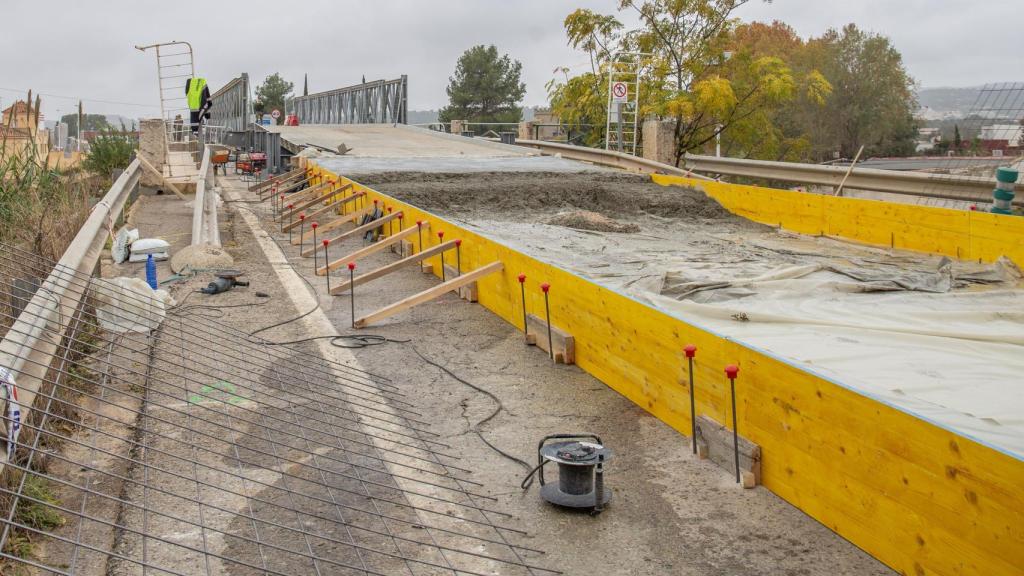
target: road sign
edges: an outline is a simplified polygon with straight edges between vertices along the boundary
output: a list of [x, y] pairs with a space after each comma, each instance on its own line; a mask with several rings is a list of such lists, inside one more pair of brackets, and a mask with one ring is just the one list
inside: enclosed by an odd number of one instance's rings
[[628, 88], [626, 82], [614, 82], [611, 87], [612, 93], [612, 103], [624, 103], [628, 102]]
[[276, 120], [280, 118], [281, 114], [280, 110], [276, 109], [273, 109], [271, 113], [272, 118]]

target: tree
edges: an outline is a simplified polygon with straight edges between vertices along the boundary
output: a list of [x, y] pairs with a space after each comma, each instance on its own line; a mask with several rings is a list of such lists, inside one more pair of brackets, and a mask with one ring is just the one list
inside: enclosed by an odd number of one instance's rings
[[454, 74], [449, 80], [447, 91], [450, 103], [439, 112], [439, 121], [466, 120], [474, 122], [518, 123], [522, 116], [522, 109], [518, 104], [525, 95], [525, 84], [521, 80], [521, 63], [510, 58], [507, 54], [500, 56], [495, 46], [477, 45], [464, 52], [457, 62]]
[[283, 115], [285, 100], [291, 93], [293, 88], [293, 83], [285, 81], [277, 72], [267, 77], [261, 85], [256, 90], [256, 100], [253, 105], [255, 113], [268, 113], [275, 109], [282, 110], [282, 117], [277, 120], [278, 124], [283, 121]]
[[819, 38], [808, 40], [808, 58], [824, 75], [835, 89], [823, 108], [813, 113], [810, 121], [816, 126], [817, 136], [816, 148], [819, 156], [825, 157], [837, 150], [842, 157], [852, 158], [861, 145], [865, 146], [865, 156], [913, 154], [917, 127], [913, 115], [917, 107], [913, 80], [903, 66], [902, 57], [886, 37], [862, 31], [852, 23], [839, 30], [829, 30]]
[[137, 147], [137, 143], [131, 132], [123, 131], [116, 131], [108, 126], [91, 142], [89, 152], [85, 157], [82, 164], [87, 171], [110, 178], [114, 170], [127, 168], [131, 160], [132, 154]]
[[[583, 95], [585, 84], [590, 86], [592, 95], [601, 93], [615, 52], [628, 52], [645, 54], [628, 65], [641, 69], [640, 117], [652, 115], [675, 120], [675, 159], [677, 163], [686, 152], [701, 149], [722, 133], [731, 130], [735, 141], [746, 140], [744, 146], [756, 148], [771, 119], [764, 111], [796, 98], [805, 81], [782, 58], [749, 50], [735, 54], [728, 48], [736, 25], [730, 14], [748, 0], [619, 0], [620, 10], [631, 10], [640, 18], [639, 28], [627, 31], [615, 17], [580, 9], [566, 17], [565, 25], [570, 45], [588, 52], [592, 63], [592, 72], [550, 86], [552, 109], [569, 123], [586, 118], [591, 124], [603, 124], [607, 113], [604, 109], [607, 94], [597, 98]], [[812, 80], [815, 96], [828, 91], [827, 83], [816, 75]]]
[[[104, 114], [83, 114], [83, 131], [100, 131], [111, 127]], [[78, 113], [66, 114], [62, 116], [60, 122], [68, 124], [68, 136], [77, 137], [78, 129]]]
[[959, 151], [962, 146], [962, 139], [959, 128], [958, 124], [954, 124], [954, 139], [953, 143], [954, 147], [954, 150]]

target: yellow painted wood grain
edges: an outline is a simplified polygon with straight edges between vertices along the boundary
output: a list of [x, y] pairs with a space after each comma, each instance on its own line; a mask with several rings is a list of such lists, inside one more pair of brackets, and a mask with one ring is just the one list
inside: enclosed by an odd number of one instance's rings
[[655, 175], [651, 178], [659, 184], [683, 186], [701, 190], [717, 200], [731, 212], [757, 222], [801, 233], [833, 236], [864, 243], [989, 262], [1006, 255], [1019, 266], [1024, 266], [1024, 218], [977, 211], [966, 211], [855, 198], [839, 197], [795, 191], [699, 180], [675, 176]]
[[[353, 181], [354, 189], [404, 213], [405, 227], [430, 219], [434, 230], [424, 234], [424, 247], [437, 244], [437, 230], [445, 230], [445, 240], [462, 238], [462, 265], [467, 271], [500, 259], [505, 270], [479, 281], [479, 303], [521, 330], [522, 306], [517, 275], [527, 274], [527, 312], [543, 315], [544, 300], [539, 284], [550, 283], [552, 321], [576, 337], [578, 366], [685, 435], [690, 431], [688, 378], [682, 347], [691, 342], [699, 347], [695, 368], [697, 411], [721, 422], [731, 422], [725, 364], [736, 363], [742, 367], [737, 385], [739, 431], [761, 446], [763, 485], [902, 574], [970, 575], [1021, 574], [1024, 558], [1024, 462], [818, 376], [765, 353], [703, 329], [373, 190]], [[872, 227], [907, 237], [926, 229], [936, 236], [926, 242], [899, 241], [911, 249], [974, 250], [990, 254], [991, 246], [1022, 230], [992, 215], [933, 212], [864, 205], [859, 201], [765, 189], [716, 187], [710, 191], [726, 208], [756, 220], [818, 235], [838, 229], [860, 241], [880, 237]], [[835, 199], [842, 211], [830, 219], [825, 214], [836, 210]], [[452, 266], [455, 255], [451, 251], [444, 258]], [[947, 228], [953, 242], [939, 234]], [[416, 234], [409, 239], [420, 249]], [[441, 257], [433, 257], [434, 271]], [[402, 322], [402, 314], [389, 321]]]

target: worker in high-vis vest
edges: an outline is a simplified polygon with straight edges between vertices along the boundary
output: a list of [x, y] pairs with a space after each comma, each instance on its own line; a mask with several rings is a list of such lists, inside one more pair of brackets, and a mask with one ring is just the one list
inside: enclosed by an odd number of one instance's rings
[[185, 91], [190, 112], [190, 124], [193, 133], [198, 133], [200, 122], [205, 119], [209, 120], [210, 116], [209, 110], [211, 106], [211, 102], [210, 93], [205, 78], [196, 77], [187, 80], [185, 86]]

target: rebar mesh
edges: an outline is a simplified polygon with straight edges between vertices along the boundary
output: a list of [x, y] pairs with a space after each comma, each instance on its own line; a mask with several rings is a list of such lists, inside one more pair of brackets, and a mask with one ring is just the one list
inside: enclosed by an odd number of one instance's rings
[[[351, 365], [330, 360], [300, 346], [278, 346], [250, 336], [202, 307], [178, 306], [150, 333], [104, 331], [91, 304], [83, 301], [73, 318], [26, 418], [0, 489], [4, 502], [0, 553], [11, 566], [60, 574], [104, 573], [117, 574], [535, 574], [558, 573], [535, 564], [540, 551], [513, 542], [525, 532], [515, 528], [460, 463], [454, 449], [429, 431], [429, 420], [402, 394], [400, 385]], [[17, 332], [13, 319], [31, 295], [18, 280], [27, 272], [44, 277], [56, 264], [0, 244], [0, 323]], [[60, 281], [95, 290], [93, 279], [56, 268]], [[134, 313], [127, 307], [110, 309], [104, 312], [125, 317]], [[3, 409], [4, 428], [9, 430], [13, 420]]]

